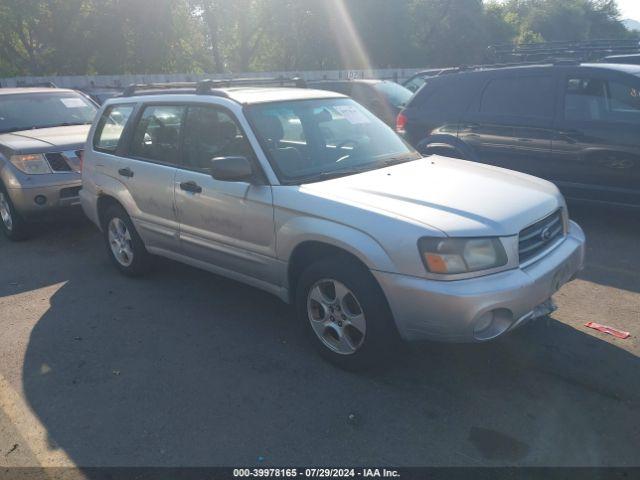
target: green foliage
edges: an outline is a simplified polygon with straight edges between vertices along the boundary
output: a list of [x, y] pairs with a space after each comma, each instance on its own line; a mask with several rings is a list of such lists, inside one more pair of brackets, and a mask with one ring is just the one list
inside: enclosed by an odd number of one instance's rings
[[488, 45], [498, 43], [524, 43], [557, 40], [582, 40], [600, 38], [624, 38], [632, 36], [619, 21], [619, 12], [615, 0], [313, 0], [0, 0], [0, 76], [29, 75], [77, 75], [88, 74], [238, 72], [256, 70], [317, 70], [342, 68], [440, 66], [478, 63], [484, 60]]
[[619, 11], [615, 0], [508, 0], [501, 7], [505, 19], [517, 32], [514, 40], [518, 43], [526, 43], [546, 41], [581, 40], [623, 38], [633, 36], [619, 20]]

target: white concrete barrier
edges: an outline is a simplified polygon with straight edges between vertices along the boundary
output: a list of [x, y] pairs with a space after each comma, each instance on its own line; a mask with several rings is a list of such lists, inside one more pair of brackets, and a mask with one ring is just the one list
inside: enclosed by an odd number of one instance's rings
[[124, 86], [135, 84], [196, 81], [206, 79], [253, 78], [275, 78], [282, 77], [287, 78], [300, 77], [306, 80], [366, 78], [387, 79], [402, 82], [422, 69], [411, 69], [344, 70], [289, 72], [285, 71], [269, 72], [257, 72], [218, 74], [164, 74], [142, 75], [111, 75], [22, 77], [4, 78], [0, 79], [0, 86], [5, 87], [14, 87], [25, 86], [50, 82], [59, 87], [68, 88], [78, 88], [112, 86]]

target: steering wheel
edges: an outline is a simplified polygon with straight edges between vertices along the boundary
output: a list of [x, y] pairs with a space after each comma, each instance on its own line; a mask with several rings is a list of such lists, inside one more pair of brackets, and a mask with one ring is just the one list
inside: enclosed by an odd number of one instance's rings
[[[336, 146], [336, 150], [340, 150], [343, 148], [348, 145], [352, 145], [353, 147], [353, 151], [357, 150], [357, 149], [360, 143], [355, 140], [353, 140], [347, 139]], [[353, 152], [351, 154], [345, 155], [337, 159], [336, 162], [337, 163], [341, 162], [351, 157], [351, 156]]]

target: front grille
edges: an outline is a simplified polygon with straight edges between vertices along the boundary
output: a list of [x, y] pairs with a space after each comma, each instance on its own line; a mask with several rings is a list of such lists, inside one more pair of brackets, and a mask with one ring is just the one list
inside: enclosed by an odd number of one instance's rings
[[564, 230], [562, 214], [562, 210], [559, 210], [540, 221], [522, 230], [519, 235], [519, 259], [521, 264], [537, 256], [564, 236]]
[[59, 153], [46, 153], [45, 156], [51, 168], [55, 172], [69, 172], [73, 171], [63, 154]]

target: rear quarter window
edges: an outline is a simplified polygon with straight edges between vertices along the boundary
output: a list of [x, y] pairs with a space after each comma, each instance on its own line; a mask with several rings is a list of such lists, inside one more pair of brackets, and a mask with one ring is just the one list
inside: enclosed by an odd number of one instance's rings
[[467, 110], [472, 101], [476, 96], [479, 89], [480, 79], [466, 78], [453, 74], [450, 76], [444, 76], [437, 79], [429, 79], [424, 87], [416, 95], [409, 105], [439, 116], [454, 114], [462, 114]]
[[114, 153], [117, 149], [124, 129], [134, 109], [133, 105], [129, 104], [127, 105], [114, 105], [107, 108], [102, 115], [97, 125], [93, 140], [93, 146], [96, 151], [100, 151], [108, 153]]

